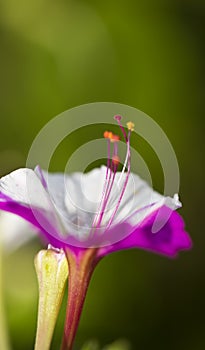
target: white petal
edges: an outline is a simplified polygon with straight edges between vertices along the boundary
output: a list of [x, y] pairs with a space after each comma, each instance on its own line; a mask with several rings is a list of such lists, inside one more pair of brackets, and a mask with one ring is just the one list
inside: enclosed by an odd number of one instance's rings
[[45, 181], [47, 185], [47, 190], [57, 213], [65, 229], [68, 229], [67, 225], [69, 221], [69, 216], [73, 214], [67, 210], [65, 203], [66, 188], [65, 185], [65, 177], [63, 173], [49, 173], [45, 171], [42, 171], [41, 177], [43, 175]]
[[[116, 217], [115, 222], [128, 219], [128, 220], [132, 225], [136, 225], [141, 222], [144, 218], [162, 206], [165, 205], [174, 210], [182, 206], [182, 205], [177, 194], [175, 194], [173, 198], [166, 196], [164, 196], [155, 191], [143, 180], [139, 176], [132, 173], [129, 179], [128, 185], [124, 196], [120, 206], [119, 211]], [[132, 183], [130, 182], [132, 178]], [[130, 192], [130, 197], [128, 196]]]
[[[136, 174], [131, 173], [119, 207], [115, 217], [114, 224], [123, 221], [130, 217], [130, 222], [135, 225], [140, 222], [149, 214], [164, 204], [174, 210], [180, 207], [181, 203], [179, 202], [178, 195], [175, 195], [174, 198], [166, 197], [153, 190], [151, 186], [149, 185]], [[100, 200], [102, 196], [103, 186], [106, 173], [106, 167], [101, 167], [86, 174], [76, 173], [68, 177], [66, 181], [66, 205], [69, 212], [81, 212], [83, 211], [88, 214], [89, 210], [93, 215], [90, 217], [93, 219], [94, 214], [99, 206]], [[124, 183], [126, 176], [125, 172], [122, 177], [120, 171], [116, 175], [110, 198], [107, 205], [105, 214], [103, 218], [102, 225], [106, 225], [115, 209], [119, 199]], [[92, 222], [87, 217], [87, 221], [91, 226]]]
[[6, 176], [1, 178], [0, 183], [0, 190], [3, 194], [7, 196], [16, 202], [38, 210], [42, 211], [46, 217], [55, 228], [58, 229], [59, 225], [57, 217], [51, 201], [48, 194], [44, 188], [39, 178], [33, 170], [25, 168], [14, 171]]
[[81, 238], [89, 233], [102, 194], [102, 190], [105, 174], [105, 169], [96, 169], [86, 174], [78, 173], [74, 173], [70, 175], [59, 173], [48, 173], [43, 170], [43, 175], [47, 184], [47, 189], [62, 222], [65, 228], [66, 232], [72, 234]]
[[12, 199], [23, 204], [30, 205], [33, 207], [38, 207], [46, 209], [48, 208], [48, 201], [45, 192], [41, 183], [39, 179], [33, 170], [29, 169], [19, 169], [14, 171], [10, 174], [6, 176], [1, 178], [0, 183], [0, 191]]
[[[152, 189], [152, 187], [150, 186], [136, 174], [131, 173], [129, 177], [128, 183], [124, 194], [118, 211], [116, 216], [115, 221], [119, 221], [124, 220], [131, 215], [137, 211], [144, 207], [149, 206], [154, 203], [158, 202], [163, 199], [163, 196]], [[125, 178], [126, 174], [123, 175], [122, 183], [124, 183]]]
[[[58, 173], [50, 174], [43, 171], [43, 175], [46, 181], [49, 194], [65, 228], [66, 233], [72, 234], [77, 238], [81, 238], [89, 234], [95, 215], [99, 211], [100, 203], [102, 197], [103, 187], [106, 175], [106, 167], [102, 167], [93, 170], [86, 174], [78, 173], [74, 173], [70, 175]], [[173, 210], [181, 206], [177, 195], [172, 198], [163, 196], [155, 191], [144, 181], [137, 175], [131, 173], [123, 196], [114, 220], [114, 223], [127, 220], [133, 225], [140, 223], [145, 217], [162, 205], [166, 205], [173, 209]], [[115, 180], [102, 222], [102, 226], [108, 223], [117, 205], [124, 183], [126, 176], [125, 172], [122, 177], [120, 172], [116, 174]], [[118, 179], [121, 179], [120, 184]]]
[[10, 252], [17, 249], [35, 236], [36, 236], [36, 229], [30, 224], [26, 221], [20, 217], [14, 214], [6, 212], [1, 211], [0, 214], [0, 239], [5, 250]]
[[75, 173], [67, 177], [66, 182], [66, 204], [69, 209], [74, 208], [82, 210], [86, 212], [95, 213], [101, 200], [106, 171], [106, 167], [102, 167], [93, 170], [88, 173], [83, 174], [81, 173]]

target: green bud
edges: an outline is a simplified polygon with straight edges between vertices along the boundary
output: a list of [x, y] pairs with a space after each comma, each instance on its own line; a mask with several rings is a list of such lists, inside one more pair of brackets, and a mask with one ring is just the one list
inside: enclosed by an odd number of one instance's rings
[[39, 288], [39, 294], [38, 317], [36, 339], [35, 346], [35, 350], [49, 350], [55, 326], [60, 308], [64, 292], [67, 278], [68, 278], [68, 265], [66, 257], [63, 251], [56, 250], [52, 249], [42, 250], [36, 255], [34, 263], [37, 275]]

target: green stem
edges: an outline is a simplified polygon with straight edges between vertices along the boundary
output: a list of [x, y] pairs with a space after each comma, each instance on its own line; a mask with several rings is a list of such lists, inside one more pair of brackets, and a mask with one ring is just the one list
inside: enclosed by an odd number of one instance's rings
[[73, 344], [77, 330], [88, 287], [92, 274], [97, 262], [96, 255], [97, 249], [87, 249], [83, 251], [77, 256], [68, 249], [65, 252], [67, 256], [69, 268], [69, 279], [68, 298], [66, 316], [63, 340], [61, 350], [72, 350]]

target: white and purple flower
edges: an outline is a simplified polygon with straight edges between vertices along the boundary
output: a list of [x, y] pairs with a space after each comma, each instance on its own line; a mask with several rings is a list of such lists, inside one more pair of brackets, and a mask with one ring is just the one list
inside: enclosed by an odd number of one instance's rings
[[130, 136], [134, 126], [130, 121], [127, 125], [128, 129], [127, 133], [122, 125], [120, 116], [115, 117], [121, 130], [127, 146], [127, 152], [122, 172], [117, 172], [119, 163], [118, 152], [118, 145], [119, 137], [111, 132], [106, 131], [104, 135], [108, 143], [108, 156], [107, 165], [93, 170], [87, 174], [75, 173], [70, 175], [58, 174], [50, 174], [37, 167], [34, 171], [30, 169], [19, 169], [4, 177], [0, 181], [0, 210], [11, 212], [20, 216], [38, 228], [45, 241], [58, 248], [63, 248], [67, 255], [69, 266], [69, 296], [63, 349], [71, 349], [90, 277], [97, 262], [104, 256], [112, 252], [132, 248], [140, 248], [171, 257], [175, 257], [179, 251], [191, 248], [191, 239], [184, 229], [183, 220], [175, 210], [181, 207], [177, 194], [172, 198], [163, 196], [156, 192], [144, 181], [130, 171], [131, 162], [130, 143]]

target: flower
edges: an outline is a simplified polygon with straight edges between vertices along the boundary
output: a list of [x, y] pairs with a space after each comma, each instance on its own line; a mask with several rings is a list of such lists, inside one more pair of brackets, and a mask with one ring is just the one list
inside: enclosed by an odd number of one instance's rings
[[68, 305], [62, 349], [71, 349], [82, 309], [83, 304], [90, 278], [97, 263], [102, 257], [112, 252], [130, 248], [140, 248], [171, 257], [175, 257], [180, 250], [191, 249], [191, 239], [184, 229], [183, 220], [175, 210], [181, 207], [177, 194], [172, 198], [163, 196], [153, 190], [147, 183], [131, 172], [130, 138], [135, 125], [131, 122], [127, 123], [127, 132], [122, 125], [120, 116], [114, 116], [119, 125], [126, 144], [127, 150], [124, 165], [122, 171], [118, 173], [118, 168], [120, 161], [118, 154], [118, 146], [119, 136], [107, 130], [104, 134], [108, 149], [107, 166], [95, 169], [86, 174], [76, 173], [70, 175], [56, 174], [50, 174], [41, 170], [39, 166], [34, 170], [28, 169], [19, 169], [2, 178], [0, 182], [0, 209], [14, 213], [24, 218], [38, 228], [45, 240], [55, 247], [64, 249], [67, 256], [69, 267], [69, 288]]

